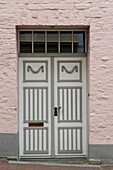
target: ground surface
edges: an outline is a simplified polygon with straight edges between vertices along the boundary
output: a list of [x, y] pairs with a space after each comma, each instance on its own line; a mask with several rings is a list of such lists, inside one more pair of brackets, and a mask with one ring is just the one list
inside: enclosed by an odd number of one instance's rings
[[103, 165], [100, 167], [89, 167], [91, 168], [87, 167], [74, 167], [70, 166], [68, 167], [66, 166], [67, 167], [63, 166], [57, 166], [41, 165], [35, 164], [35, 165], [33, 164], [29, 165], [31, 164], [24, 165], [26, 164], [21, 165], [17, 164], [9, 164], [7, 160], [5, 159], [0, 159], [0, 170], [96, 170], [100, 169], [105, 170], [113, 170], [113, 165]]

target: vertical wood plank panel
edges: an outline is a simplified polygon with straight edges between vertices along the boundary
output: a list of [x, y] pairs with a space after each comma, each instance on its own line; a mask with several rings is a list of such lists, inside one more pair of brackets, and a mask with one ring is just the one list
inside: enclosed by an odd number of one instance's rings
[[47, 110], [46, 105], [46, 89], [44, 89], [43, 92], [43, 120], [46, 120], [46, 108]]
[[31, 148], [31, 132], [30, 131], [32, 130], [29, 130], [29, 152]]
[[28, 111], [29, 113], [28, 112], [29, 119], [30, 121], [30, 89], [28, 89]]
[[33, 121], [35, 117], [35, 105], [34, 92], [34, 88], [32, 92], [33, 92]]
[[29, 149], [29, 131], [27, 130], [25, 130], [26, 136], [26, 140], [25, 138], [26, 144], [26, 151], [30, 150]]
[[80, 120], [80, 89], [77, 89], [77, 120]]
[[31, 128], [30, 133], [30, 150], [33, 151], [33, 130]]
[[72, 138], [71, 133], [71, 129], [68, 129], [69, 137], [69, 150], [71, 150], [72, 146]]
[[30, 89], [30, 119], [32, 122], [33, 118], [33, 89]]
[[64, 120], [64, 89], [62, 89], [62, 120]]
[[80, 129], [77, 129], [77, 149], [80, 150]]
[[61, 128], [60, 133], [60, 150], [63, 150], [63, 130]]
[[37, 150], [39, 150], [39, 128], [37, 131]]
[[35, 108], [34, 107], [35, 114], [34, 112], [35, 117], [34, 120], [37, 120], [37, 89], [35, 89], [34, 92], [34, 96]]
[[73, 129], [73, 150], [76, 150], [76, 131], [77, 130]]
[[41, 95], [42, 99], [41, 102], [42, 108], [41, 109], [42, 111], [41, 116], [41, 120], [43, 120], [43, 106], [44, 108], [43, 101], [43, 89], [41, 89]]
[[75, 100], [76, 112], [76, 121], [77, 119], [77, 89], [75, 89]]
[[75, 97], [75, 89], [72, 90], [73, 100], [72, 104], [73, 106], [73, 120], [77, 119], [76, 118], [76, 111], [75, 106], [76, 108]]
[[64, 129], [64, 150], [67, 150], [67, 129]]
[[39, 89], [37, 89], [37, 120], [39, 120]]
[[68, 89], [68, 120], [71, 120], [71, 102], [72, 104], [71, 97], [71, 89]]
[[39, 133], [39, 150], [42, 150], [42, 130], [40, 128]]
[[41, 89], [39, 89], [39, 120], [41, 120], [41, 119], [42, 115], [41, 117], [42, 111], [42, 102]]
[[71, 89], [71, 120], [73, 120], [73, 93], [72, 90], [74, 89]]
[[67, 92], [65, 88], [64, 91], [64, 120], [67, 120]]
[[34, 150], [37, 151], [37, 130], [35, 128], [35, 146]]
[[68, 116], [69, 113], [69, 109], [68, 111], [69, 107], [69, 102], [68, 104], [69, 100], [68, 97], [69, 97], [68, 93], [68, 89], [66, 89], [67, 97], [67, 104], [66, 102], [67, 108], [67, 119], [66, 120], [70, 119], [69, 118], [69, 114]]
[[59, 96], [60, 94], [59, 102], [59, 106], [61, 106], [61, 109], [58, 111], [60, 115], [60, 120], [64, 119], [61, 117], [63, 116], [62, 109], [62, 89], [59, 89]]
[[47, 139], [46, 138], [46, 130], [44, 128], [43, 133], [43, 139], [44, 145], [43, 149], [46, 150], [47, 149], [46, 146]]
[[28, 89], [26, 89], [25, 92], [25, 106], [24, 107], [26, 108], [25, 111], [24, 115], [25, 113], [25, 120], [28, 121], [29, 120], [28, 113], [28, 103], [29, 105], [28, 100]]

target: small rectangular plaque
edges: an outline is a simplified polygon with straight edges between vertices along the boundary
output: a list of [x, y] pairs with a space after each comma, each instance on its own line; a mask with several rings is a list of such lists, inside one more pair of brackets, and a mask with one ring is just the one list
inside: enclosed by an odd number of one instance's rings
[[40, 123], [29, 123], [29, 127], [43, 127], [44, 125], [44, 123], [42, 122]]

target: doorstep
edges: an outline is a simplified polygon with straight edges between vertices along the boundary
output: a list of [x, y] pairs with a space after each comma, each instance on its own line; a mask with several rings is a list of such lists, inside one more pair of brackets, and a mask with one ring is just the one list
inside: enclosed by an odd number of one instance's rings
[[59, 163], [61, 164], [57, 163], [54, 163], [40, 162], [24, 161], [10, 161], [7, 163], [11, 164], [26, 165], [32, 165], [30, 164], [34, 165], [38, 165], [53, 166], [68, 167], [79, 167], [84, 168], [82, 167], [87, 168], [101, 168], [101, 165], [97, 165], [83, 164], [67, 164]]

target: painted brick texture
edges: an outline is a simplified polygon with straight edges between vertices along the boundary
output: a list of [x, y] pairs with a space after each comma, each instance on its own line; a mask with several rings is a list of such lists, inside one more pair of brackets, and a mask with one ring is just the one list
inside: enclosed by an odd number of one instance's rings
[[0, 0], [0, 133], [16, 133], [18, 130], [18, 89], [17, 76], [18, 78], [17, 69], [17, 49], [16, 26], [18, 25], [22, 26], [26, 25], [39, 26], [83, 26], [89, 26], [89, 89], [89, 144], [113, 144], [113, 81], [113, 0], [102, 0], [104, 1], [96, 0], [31, 0], [10, 0], [12, 1], [4, 0]]

